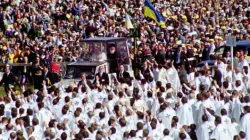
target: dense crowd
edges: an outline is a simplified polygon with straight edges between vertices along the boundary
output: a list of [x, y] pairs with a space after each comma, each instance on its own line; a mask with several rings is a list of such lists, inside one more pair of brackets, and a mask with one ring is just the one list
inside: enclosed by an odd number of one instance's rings
[[[151, 0], [154, 8], [164, 17], [165, 26], [160, 25], [143, 14], [144, 0], [22, 0], [2, 0], [0, 4], [0, 61], [6, 64], [0, 85], [4, 84], [5, 96], [0, 96], [0, 140], [79, 140], [83, 139], [90, 140], [94, 139], [99, 140], [190, 140], [250, 140], [250, 73], [244, 50], [236, 50], [232, 59], [230, 50], [221, 56], [214, 56], [215, 49], [225, 44], [227, 35], [236, 36], [237, 41], [250, 39], [250, 27], [249, 23], [250, 9], [250, 2], [246, 0], [219, 1], [215, 0]], [[59, 71], [54, 71], [52, 66], [53, 62], [74, 62], [82, 59], [85, 53], [80, 43], [82, 39], [101, 37], [128, 37], [130, 31], [125, 25], [127, 14], [135, 27], [140, 30], [140, 37], [130, 44], [130, 59], [132, 60], [134, 73], [132, 74], [125, 70], [123, 65], [119, 65], [115, 71], [118, 77], [110, 79], [103, 67], [99, 68], [93, 82], [88, 81], [85, 74], [81, 74], [81, 79], [79, 83], [67, 86], [58, 78]], [[200, 61], [205, 61], [215, 59], [215, 63], [212, 67], [206, 63], [201, 67], [196, 67]], [[32, 64], [16, 68], [11, 67], [12, 63]], [[117, 50], [114, 44], [109, 49], [112, 54]], [[34, 85], [34, 90], [29, 89], [29, 84]], [[19, 73], [21, 77], [17, 79], [15, 73]], [[107, 57], [105, 53], [100, 58]], [[17, 85], [22, 90], [16, 90]]]

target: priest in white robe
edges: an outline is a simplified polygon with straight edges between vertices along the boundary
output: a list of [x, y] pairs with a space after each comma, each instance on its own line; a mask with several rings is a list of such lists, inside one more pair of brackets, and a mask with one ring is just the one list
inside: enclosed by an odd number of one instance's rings
[[159, 112], [158, 116], [162, 121], [163, 125], [164, 123], [165, 129], [166, 127], [169, 131], [171, 128], [172, 119], [175, 115], [176, 117], [176, 112], [171, 108], [169, 103], [164, 103], [166, 104], [161, 105], [160, 110], [160, 114]]
[[167, 69], [167, 76], [166, 74], [168, 82], [171, 83], [171, 84], [173, 88], [176, 92], [179, 92], [181, 88], [181, 85], [178, 73], [176, 69], [172, 66], [171, 68]]
[[223, 127], [225, 126], [221, 124], [222, 120], [221, 121], [221, 117], [216, 117], [215, 120], [216, 127], [211, 135], [210, 139], [223, 140], [230, 140], [232, 139], [230, 135], [228, 130], [226, 129], [228, 128]]
[[179, 122], [181, 125], [185, 125], [189, 126], [194, 123], [193, 116], [192, 107], [191, 107], [189, 103], [188, 105], [188, 101], [186, 97], [183, 97], [182, 100], [181, 99], [183, 105], [178, 108], [176, 113], [179, 119]]
[[234, 136], [237, 135], [238, 135], [238, 133], [236, 129], [234, 128], [236, 127], [232, 127], [231, 119], [227, 116], [227, 110], [223, 108], [222, 110], [221, 108], [221, 117], [222, 123], [220, 124], [224, 125], [225, 129], [226, 127], [231, 137], [232, 140]]
[[141, 93], [137, 93], [136, 96], [136, 101], [135, 99], [133, 107], [136, 111], [145, 112], [149, 109], [148, 108], [147, 103], [143, 100], [141, 98]]
[[37, 117], [39, 121], [39, 125], [42, 126], [45, 124], [46, 125], [48, 125], [50, 120], [54, 119], [54, 117], [50, 111], [44, 108], [44, 104], [45, 103], [41, 102], [39, 103], [38, 104], [39, 108], [39, 112], [37, 112], [36, 117], [36, 119]]
[[157, 77], [158, 81], [160, 81], [162, 84], [163, 85], [165, 86], [168, 82], [167, 78], [168, 80], [167, 75], [167, 70], [165, 68], [161, 68], [159, 69], [158, 78]]
[[210, 118], [209, 115], [203, 115], [202, 118], [203, 122], [198, 128], [196, 132], [197, 140], [210, 140], [210, 134], [208, 133], [211, 133], [213, 131], [214, 127], [214, 120], [213, 122], [214, 118], [213, 120], [210, 115]]
[[192, 105], [193, 116], [194, 122], [197, 126], [198, 124], [198, 122], [199, 118], [198, 120], [199, 115], [199, 111], [200, 107], [202, 104], [202, 95], [201, 94], [197, 94], [197, 98], [196, 96], [197, 102]]
[[246, 133], [246, 140], [250, 140], [250, 107], [248, 106], [249, 107], [245, 107], [245, 114], [241, 119], [240, 126], [242, 131]]

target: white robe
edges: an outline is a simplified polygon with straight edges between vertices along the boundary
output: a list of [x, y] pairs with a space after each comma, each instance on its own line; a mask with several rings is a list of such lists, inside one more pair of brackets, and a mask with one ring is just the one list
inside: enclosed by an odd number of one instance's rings
[[192, 105], [193, 116], [194, 122], [197, 126], [198, 124], [199, 110], [202, 103], [201, 101], [197, 102], [196, 103]]
[[173, 67], [171, 69], [170, 67], [167, 71], [167, 78], [169, 83], [171, 83], [171, 85], [176, 92], [180, 91], [181, 87], [180, 81], [177, 70]]
[[172, 137], [168, 136], [164, 136], [161, 140], [174, 140]]
[[179, 136], [180, 129], [174, 128], [170, 129], [169, 133], [170, 131], [169, 136], [176, 140], [177, 138], [178, 140]]
[[166, 78], [167, 76], [167, 70], [165, 68], [161, 68], [158, 73], [158, 79], [157, 77], [158, 81], [160, 81], [161, 82], [164, 87], [165, 87], [165, 86], [168, 82]]
[[200, 128], [199, 126], [196, 132], [197, 140], [210, 140], [209, 138], [209, 136], [210, 138], [209, 133], [213, 131], [214, 127], [213, 123], [215, 122], [208, 121], [204, 122], [204, 123], [200, 125]]
[[179, 123], [182, 125], [186, 125], [189, 126], [194, 123], [193, 116], [193, 114], [191, 106], [187, 103], [178, 108], [176, 113], [179, 119]]
[[228, 131], [230, 136], [231, 136], [231, 138], [232, 140], [234, 136], [239, 134], [237, 132], [237, 131], [234, 126], [233, 128], [232, 125], [231, 120], [228, 116], [224, 115], [225, 116], [221, 116], [222, 123], [221, 124], [226, 128], [227, 128]]
[[153, 140], [159, 140], [163, 137], [163, 133], [158, 130], [158, 128], [155, 129], [150, 131], [149, 136], [151, 136], [151, 137], [155, 139]]
[[165, 129], [166, 127], [169, 131], [171, 128], [172, 119], [175, 115], [176, 117], [176, 113], [172, 108], [168, 108], [166, 109], [162, 112], [158, 114], [158, 116], [162, 121], [163, 125], [164, 123]]
[[154, 100], [154, 101], [152, 105], [151, 112], [151, 117], [156, 117], [156, 115], [159, 109], [160, 105], [158, 99]]
[[46, 123], [48, 125], [50, 120], [53, 119], [54, 119], [54, 117], [50, 111], [44, 108], [42, 108], [42, 110], [41, 108], [37, 114], [36, 113], [36, 118], [38, 118], [40, 126], [43, 126], [43, 123]]
[[248, 113], [244, 115], [241, 120], [240, 126], [242, 131], [246, 133], [246, 140], [250, 140], [250, 113]]
[[223, 140], [231, 140], [230, 134], [229, 133], [227, 129], [221, 124], [220, 124], [218, 125], [217, 125], [215, 129], [211, 135], [210, 139]]
[[144, 112], [148, 110], [148, 108], [147, 104], [144, 100], [138, 99], [140, 100], [136, 100], [134, 103], [134, 108], [138, 111]]
[[97, 61], [102, 62], [107, 60], [107, 57], [105, 53], [103, 52], [99, 54], [96, 54], [94, 53], [91, 58], [92, 58], [93, 61]]
[[231, 115], [232, 113], [232, 118], [235, 118], [237, 123], [240, 123], [240, 114], [243, 112], [241, 104], [238, 98], [233, 98], [232, 103], [232, 111]]

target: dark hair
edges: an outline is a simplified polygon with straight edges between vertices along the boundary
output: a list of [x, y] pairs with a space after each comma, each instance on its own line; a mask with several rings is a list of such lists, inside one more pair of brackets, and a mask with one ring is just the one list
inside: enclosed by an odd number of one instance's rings
[[227, 110], [223, 108], [222, 110], [221, 108], [221, 115], [227, 115]]
[[163, 136], [168, 136], [169, 134], [169, 130], [168, 129], [164, 129], [163, 134], [165, 135]]
[[215, 121], [216, 123], [221, 124], [221, 117], [217, 116], [216, 115]]

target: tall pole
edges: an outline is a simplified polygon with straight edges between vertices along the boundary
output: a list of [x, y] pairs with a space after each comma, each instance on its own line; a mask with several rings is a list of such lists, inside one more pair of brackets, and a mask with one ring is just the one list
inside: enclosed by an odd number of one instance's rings
[[134, 63], [135, 61], [134, 66], [135, 69], [134, 74], [138, 75], [137, 74], [137, 69], [138, 71], [137, 65], [137, 61], [136, 63], [137, 59], [137, 38], [135, 34], [136, 28], [133, 30], [134, 46]]
[[233, 71], [233, 46], [230, 47], [231, 55], [231, 67]]

